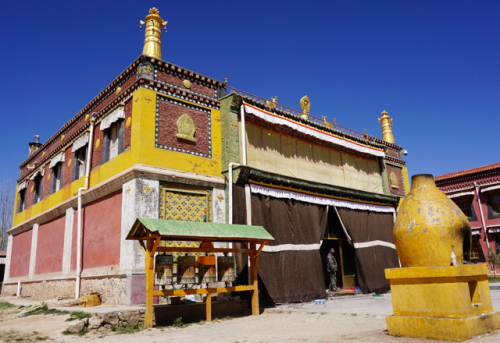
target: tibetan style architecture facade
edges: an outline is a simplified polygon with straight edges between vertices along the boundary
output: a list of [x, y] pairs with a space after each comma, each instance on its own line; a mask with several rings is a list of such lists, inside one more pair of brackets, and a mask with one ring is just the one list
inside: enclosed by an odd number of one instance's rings
[[[277, 303], [304, 301], [325, 297], [328, 278], [324, 268], [327, 251], [334, 247], [340, 266], [338, 276], [339, 286], [346, 288], [359, 285], [364, 292], [382, 292], [390, 288], [384, 274], [384, 268], [400, 266], [392, 237], [396, 206], [408, 190], [408, 178], [405, 163], [402, 159], [403, 149], [393, 143], [358, 133], [335, 124], [312, 117], [304, 105], [302, 113], [233, 89], [232, 93], [221, 99], [221, 113], [223, 136], [222, 167], [229, 166], [222, 174], [233, 173], [228, 179], [234, 180], [232, 205], [233, 223], [261, 225], [276, 239], [264, 247], [260, 256], [259, 269], [260, 283], [268, 300]], [[240, 282], [246, 282], [246, 258], [238, 260]], [[387, 140], [393, 140], [392, 131], [386, 135]], [[390, 119], [384, 111], [383, 124]]]
[[472, 236], [471, 259], [473, 263], [485, 262], [488, 255], [488, 246], [498, 254], [500, 251], [500, 163], [495, 163], [489, 165], [450, 173], [438, 176], [435, 179], [437, 187], [442, 191], [457, 204], [468, 218], [472, 229]]
[[[305, 301], [325, 296], [324, 260], [329, 249], [334, 246], [340, 266], [338, 283], [345, 288], [358, 285], [367, 293], [389, 289], [383, 270], [399, 265], [392, 236], [395, 208], [409, 190], [408, 174], [402, 157], [404, 149], [394, 144], [389, 117], [383, 112], [382, 123], [384, 140], [356, 132], [311, 116], [307, 98], [301, 102], [304, 111], [296, 111], [237, 90], [222, 82], [162, 60], [160, 49], [160, 29], [166, 24], [154, 8], [146, 18], [146, 36], [143, 53], [45, 143], [31, 143], [29, 157], [20, 166], [13, 226], [9, 232], [3, 295], [15, 294], [20, 280], [21, 294], [37, 300], [99, 293], [103, 303], [128, 304], [144, 303], [145, 278], [144, 259], [139, 243], [125, 239], [136, 218], [156, 218], [207, 222], [262, 225], [277, 241], [263, 247], [259, 269], [262, 291], [272, 302]], [[239, 258], [236, 265], [241, 282], [246, 276], [246, 258]], [[196, 244], [170, 242], [166, 244]]]

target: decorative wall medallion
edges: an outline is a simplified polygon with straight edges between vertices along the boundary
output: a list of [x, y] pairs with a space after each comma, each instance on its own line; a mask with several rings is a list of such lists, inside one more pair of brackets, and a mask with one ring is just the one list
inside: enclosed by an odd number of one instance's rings
[[399, 182], [397, 177], [395, 173], [391, 171], [390, 176], [391, 187], [395, 189], [399, 189]]
[[65, 136], [63, 134], [61, 137], [61, 141], [63, 141]]
[[99, 148], [100, 144], [100, 139], [97, 139], [96, 143], [95, 144], [95, 148]]
[[88, 113], [85, 117], [85, 121], [86, 123], [89, 119], [89, 115]]
[[[156, 117], [155, 140], [155, 147], [202, 157], [212, 158], [211, 121], [211, 110], [203, 107], [180, 101], [157, 94], [156, 103]], [[176, 117], [171, 116], [172, 111], [178, 111], [179, 114], [185, 112], [189, 113], [188, 117], [193, 121], [196, 131], [196, 145], [190, 142], [194, 142], [194, 133], [189, 136], [193, 138], [191, 141], [184, 138], [177, 139], [176, 135], [184, 132], [178, 129], [177, 134], [175, 131], [174, 121]], [[162, 119], [160, 119], [160, 106], [162, 109]], [[178, 120], [182, 119], [179, 116]]]
[[148, 73], [151, 73], [152, 69], [150, 65], [147, 65], [145, 68]]
[[176, 137], [181, 139], [190, 140], [188, 141], [196, 142], [196, 138], [194, 137], [196, 129], [195, 125], [191, 117], [187, 114], [182, 114], [179, 118], [176, 123], [178, 131]]
[[72, 161], [73, 160], [69, 159], [67, 164], [69, 168], [71, 165]]
[[218, 194], [220, 195], [217, 197], [219, 200], [219, 202], [221, 202], [225, 199], [224, 198], [222, 194]]
[[117, 97], [121, 92], [121, 87], [117, 87], [115, 94]]
[[33, 185], [31, 188], [31, 193], [33, 193], [34, 187]]
[[131, 123], [131, 117], [129, 117], [126, 122], [126, 126], [129, 127]]
[[143, 188], [147, 195], [152, 189], [147, 185], [143, 187]]
[[148, 102], [148, 105], [152, 100], [147, 94], [144, 98], [145, 101]]
[[50, 181], [51, 175], [52, 174], [48, 174], [47, 180]]
[[237, 127], [237, 124], [233, 122], [232, 124], [231, 124], [234, 129], [238, 128]]
[[186, 89], [190, 89], [191, 87], [191, 82], [189, 80], [185, 80], [183, 81], [183, 85]]
[[42, 155], [42, 159], [45, 155], [45, 151], [43, 151]]
[[126, 191], [128, 195], [129, 194], [131, 190], [129, 185]]

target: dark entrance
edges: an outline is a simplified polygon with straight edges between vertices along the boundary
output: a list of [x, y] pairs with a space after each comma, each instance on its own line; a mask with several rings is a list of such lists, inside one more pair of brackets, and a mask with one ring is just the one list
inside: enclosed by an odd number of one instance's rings
[[337, 283], [340, 288], [348, 289], [353, 286], [357, 286], [357, 281], [355, 275], [355, 260], [354, 249], [348, 241], [340, 222], [340, 221], [333, 207], [329, 207], [328, 212], [328, 218], [327, 227], [324, 235], [323, 242], [320, 248], [321, 257], [322, 261], [325, 280], [325, 289], [328, 289], [330, 278], [329, 274], [326, 270], [326, 258], [328, 253], [332, 247], [335, 249], [335, 255], [339, 268], [337, 272]]

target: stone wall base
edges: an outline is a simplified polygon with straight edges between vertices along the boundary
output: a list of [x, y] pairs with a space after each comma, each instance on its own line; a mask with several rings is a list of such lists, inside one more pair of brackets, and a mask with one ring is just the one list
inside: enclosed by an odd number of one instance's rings
[[81, 289], [80, 291], [81, 295], [88, 295], [96, 293], [100, 295], [101, 299], [101, 303], [105, 304], [114, 305], [124, 305], [126, 302], [126, 277], [110, 277], [106, 278], [101, 278], [81, 279]]
[[[80, 291], [81, 295], [88, 295], [96, 293], [100, 295], [101, 299], [101, 303], [113, 305], [124, 305], [126, 298], [126, 277], [102, 277], [100, 278], [86, 278], [81, 280], [81, 286]], [[21, 282], [21, 296], [30, 300], [43, 301], [54, 299], [70, 299], [74, 298], [75, 292], [75, 279], [68, 280], [48, 280], [36, 282]], [[15, 296], [17, 292], [17, 284], [4, 285], [3, 296]]]

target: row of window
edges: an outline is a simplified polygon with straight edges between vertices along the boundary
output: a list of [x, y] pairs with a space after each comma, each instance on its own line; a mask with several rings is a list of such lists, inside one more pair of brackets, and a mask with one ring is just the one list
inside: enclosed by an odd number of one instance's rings
[[[500, 218], [500, 192], [488, 192], [486, 196], [487, 200], [488, 214], [488, 219], [493, 219]], [[475, 212], [472, 201], [474, 200], [472, 196], [467, 197], [461, 197], [457, 199], [453, 199], [454, 201], [466, 216], [468, 217], [469, 221], [477, 221], [478, 219]]]
[[[114, 158], [123, 151], [123, 120], [119, 120], [108, 129], [104, 130], [103, 135], [103, 142], [101, 158], [101, 165]], [[75, 151], [72, 173], [72, 181], [77, 180], [85, 175], [85, 171], [87, 163], [87, 145], [86, 145]], [[57, 192], [63, 187], [63, 162], [58, 162], [52, 169], [52, 173], [50, 187], [50, 194]], [[43, 199], [43, 175], [39, 174], [34, 178], [32, 206]], [[17, 212], [23, 212], [27, 207], [26, 201], [27, 199], [27, 189], [20, 190]]]

